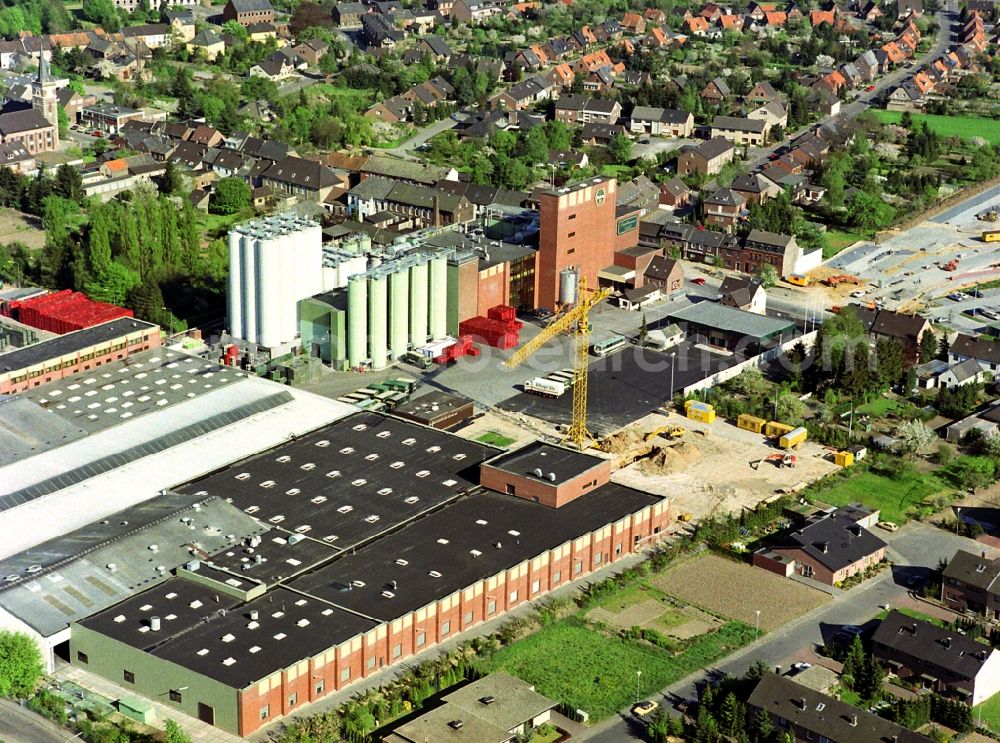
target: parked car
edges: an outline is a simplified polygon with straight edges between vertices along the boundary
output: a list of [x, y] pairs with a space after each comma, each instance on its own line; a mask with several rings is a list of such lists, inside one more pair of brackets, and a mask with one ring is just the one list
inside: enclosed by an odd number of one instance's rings
[[794, 674], [800, 673], [812, 667], [812, 664], [807, 662], [800, 662], [792, 664], [791, 669]]
[[691, 279], [692, 283], [701, 286], [705, 285], [706, 281], [703, 277], [698, 277], [696, 278]]
[[960, 293], [952, 293], [947, 295], [947, 299], [958, 302], [959, 301], [964, 301], [966, 297]]
[[893, 522], [889, 521], [879, 521], [877, 525], [881, 528], [887, 531], [891, 532], [895, 532], [899, 528], [897, 524]]
[[849, 624], [841, 627], [840, 632], [850, 635], [854, 636], [863, 634], [862, 628], [856, 625]]
[[637, 703], [632, 707], [632, 713], [639, 717], [644, 717], [649, 715], [658, 709], [659, 705], [656, 701], [648, 700]]
[[870, 85], [865, 88], [866, 93], [867, 92], [873, 92], [877, 89], [875, 85]]

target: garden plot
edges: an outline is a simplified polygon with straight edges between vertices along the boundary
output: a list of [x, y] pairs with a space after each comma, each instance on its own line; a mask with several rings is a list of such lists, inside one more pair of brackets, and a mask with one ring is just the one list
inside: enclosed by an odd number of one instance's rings
[[653, 585], [665, 593], [719, 615], [754, 625], [756, 621], [756, 611], [760, 610], [760, 629], [766, 630], [774, 629], [816, 608], [830, 599], [829, 595], [792, 580], [716, 555], [706, 555], [682, 562], [659, 576], [649, 579]]
[[586, 619], [618, 629], [629, 629], [635, 627], [652, 629], [672, 638], [683, 640], [699, 636], [720, 627], [724, 622], [715, 616], [667, 595], [646, 583], [641, 583], [618, 594], [586, 613]]

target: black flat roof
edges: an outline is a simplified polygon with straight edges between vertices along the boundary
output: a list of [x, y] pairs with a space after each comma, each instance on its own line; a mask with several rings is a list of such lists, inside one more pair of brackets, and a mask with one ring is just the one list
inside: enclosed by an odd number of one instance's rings
[[[374, 622], [282, 588], [277, 588], [254, 600], [243, 604], [217, 590], [179, 578], [174, 578], [81, 621], [80, 625], [237, 689], [242, 689], [268, 675], [373, 628]], [[160, 630], [150, 629], [150, 617], [160, 618]], [[145, 668], [130, 669], [138, 680]]]
[[339, 551], [325, 543], [291, 534], [279, 529], [273, 529], [252, 540], [244, 540], [243, 544], [211, 555], [205, 562], [236, 575], [272, 585], [311, 568], [335, 556]]
[[660, 501], [659, 497], [614, 484], [606, 484], [557, 509], [515, 497], [484, 491], [461, 499], [349, 555], [342, 556], [317, 571], [293, 580], [290, 587], [369, 617], [391, 621], [573, 539]]
[[179, 488], [178, 492], [219, 496], [263, 522], [318, 539], [341, 550], [353, 548], [461, 495], [478, 484], [480, 463], [497, 452], [493, 447], [462, 439], [437, 430], [398, 419], [371, 413], [358, 413]]
[[105, 342], [145, 329], [159, 329], [156, 325], [134, 318], [121, 318], [66, 334], [0, 355], [0, 373], [26, 368], [101, 343]]
[[[487, 464], [493, 467], [513, 475], [538, 477], [554, 484], [560, 484], [573, 479], [602, 464], [604, 460], [578, 451], [552, 445], [539, 441], [535, 441], [516, 450], [498, 457]], [[542, 474], [538, 476], [539, 469]]]

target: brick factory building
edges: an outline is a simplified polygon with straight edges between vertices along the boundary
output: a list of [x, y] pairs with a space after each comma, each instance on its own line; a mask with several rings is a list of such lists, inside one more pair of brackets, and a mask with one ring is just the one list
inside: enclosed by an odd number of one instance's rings
[[617, 243], [616, 230], [616, 180], [612, 178], [592, 178], [567, 187], [546, 190], [539, 193], [540, 233], [535, 279], [535, 307], [556, 308], [560, 303], [560, 275], [565, 268], [577, 268], [580, 279], [585, 279], [590, 288], [597, 288], [598, 271], [613, 263]]
[[[538, 443], [510, 453], [387, 416], [355, 414], [178, 489], [185, 495], [222, 498], [270, 530], [241, 545], [190, 561], [159, 585], [73, 624], [70, 645], [71, 661], [130, 690], [244, 737], [321, 699], [622, 558], [654, 544], [670, 521], [666, 499], [607, 482], [600, 459]], [[533, 499], [530, 492], [496, 492], [489, 487], [534, 477], [543, 488], [568, 497], [554, 497], [555, 508]]]

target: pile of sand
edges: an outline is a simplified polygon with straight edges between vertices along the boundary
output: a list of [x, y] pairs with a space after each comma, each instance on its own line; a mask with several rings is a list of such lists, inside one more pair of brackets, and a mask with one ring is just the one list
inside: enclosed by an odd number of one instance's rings
[[618, 432], [607, 437], [601, 441], [600, 446], [601, 450], [608, 453], [616, 455], [621, 455], [635, 448], [641, 441], [641, 435], [633, 429], [627, 429]]
[[642, 473], [648, 475], [666, 474], [685, 470], [703, 460], [703, 454], [697, 447], [687, 442], [682, 442], [672, 446], [660, 447], [653, 455], [642, 460], [639, 464], [639, 468]]

